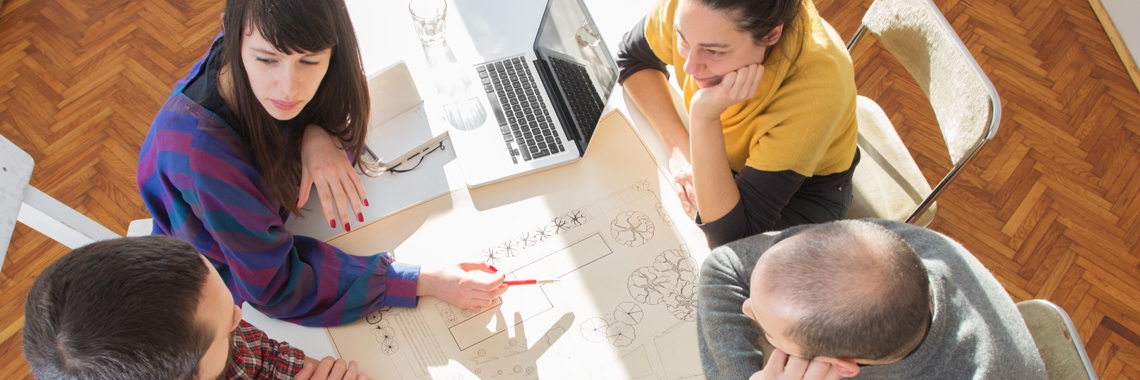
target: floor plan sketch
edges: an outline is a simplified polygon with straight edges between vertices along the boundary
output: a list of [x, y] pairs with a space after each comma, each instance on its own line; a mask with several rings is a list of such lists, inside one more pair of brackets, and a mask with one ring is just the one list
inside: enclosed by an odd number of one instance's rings
[[[447, 218], [427, 219], [420, 232], [401, 245], [405, 252], [454, 259], [479, 260], [495, 266], [509, 279], [559, 279], [550, 284], [513, 286], [498, 300], [485, 308], [461, 309], [433, 297], [421, 297], [415, 309], [388, 307], [352, 324], [327, 329], [337, 351], [343, 358], [356, 360], [370, 377], [388, 379], [498, 379], [509, 380], [566, 379], [702, 379], [697, 347], [695, 315], [699, 261], [708, 250], [693, 253], [680, 229], [689, 220], [670, 221], [670, 215], [683, 215], [678, 200], [661, 198], [675, 196], [665, 177], [645, 151], [622, 153], [636, 159], [586, 154], [580, 165], [599, 165], [596, 160], [621, 163], [610, 177], [589, 179], [601, 184], [580, 192], [572, 188], [544, 199], [531, 199], [480, 210], [451, 206]], [[625, 134], [596, 140], [590, 144], [618, 144], [628, 147], [640, 144], [628, 126], [604, 129], [600, 125], [597, 134]], [[551, 170], [550, 178], [569, 178], [577, 169], [571, 166]], [[451, 204], [461, 205], [464, 199], [454, 197]]]

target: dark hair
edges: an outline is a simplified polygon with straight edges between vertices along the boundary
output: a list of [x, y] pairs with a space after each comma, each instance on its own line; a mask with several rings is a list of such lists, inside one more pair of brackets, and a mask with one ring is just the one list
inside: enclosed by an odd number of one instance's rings
[[913, 248], [898, 236], [880, 225], [865, 221], [850, 220], [817, 225], [802, 232], [801, 237], [790, 250], [776, 257], [766, 265], [765, 272], [779, 275], [767, 275], [764, 287], [768, 293], [794, 305], [806, 315], [791, 325], [786, 333], [802, 350], [801, 355], [810, 358], [818, 356], [882, 360], [901, 357], [924, 332], [931, 316], [929, 280], [925, 266]]
[[700, 0], [701, 4], [715, 10], [727, 12], [738, 30], [747, 31], [752, 35], [753, 42], [758, 43], [763, 40], [772, 29], [780, 25], [784, 25], [784, 34], [789, 33], [796, 28], [795, 21], [803, 8], [801, 0]]
[[[343, 0], [227, 0], [223, 21], [226, 37], [222, 51], [222, 66], [227, 67], [233, 81], [233, 106], [241, 125], [233, 127], [249, 145], [255, 167], [265, 179], [264, 185], [283, 207], [294, 213], [300, 213], [296, 203], [301, 176], [300, 143], [305, 127], [313, 123], [336, 137], [358, 165], [366, 165], [361, 159], [370, 108], [370, 101], [355, 33]], [[241, 41], [253, 32], [253, 27], [277, 50], [287, 54], [298, 52], [315, 52], [332, 48], [328, 69], [313, 98], [295, 119], [280, 124], [267, 112], [254, 95], [242, 60]], [[282, 141], [281, 125], [285, 125], [287, 141]]]
[[194, 318], [209, 271], [195, 249], [186, 242], [163, 236], [149, 236], [101, 241], [76, 249], [49, 265], [32, 284], [25, 305], [25, 324], [23, 328], [23, 352], [36, 379], [195, 379], [199, 362], [215, 336], [212, 328]]

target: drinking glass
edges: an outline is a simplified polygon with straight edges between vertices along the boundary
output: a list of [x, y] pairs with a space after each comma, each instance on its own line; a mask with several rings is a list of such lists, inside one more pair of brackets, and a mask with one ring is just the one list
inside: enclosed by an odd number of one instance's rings
[[418, 37], [423, 45], [427, 45], [443, 41], [445, 37], [445, 20], [447, 5], [445, 0], [411, 0], [408, 6], [415, 28]]

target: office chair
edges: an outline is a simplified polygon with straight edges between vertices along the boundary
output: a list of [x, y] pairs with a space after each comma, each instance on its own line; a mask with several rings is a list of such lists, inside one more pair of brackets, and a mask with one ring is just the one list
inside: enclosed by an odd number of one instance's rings
[[1033, 299], [1016, 303], [1019, 311], [1023, 317], [1044, 362], [1049, 380], [1068, 380], [1072, 379], [1089, 380], [1094, 380], [1098, 379], [1075, 326], [1065, 311], [1058, 306], [1048, 301], [1039, 299]]
[[847, 46], [850, 53], [866, 32], [870, 32], [908, 71], [930, 100], [953, 166], [946, 176], [932, 189], [886, 114], [873, 100], [858, 95], [857, 116], [859, 126], [858, 144], [863, 156], [852, 178], [854, 197], [847, 218], [871, 217], [895, 220], [925, 226], [932, 221], [936, 209], [934, 201], [970, 160], [997, 132], [1001, 108], [998, 95], [992, 84], [935, 4], [930, 0], [876, 0], [867, 11], [859, 28]]

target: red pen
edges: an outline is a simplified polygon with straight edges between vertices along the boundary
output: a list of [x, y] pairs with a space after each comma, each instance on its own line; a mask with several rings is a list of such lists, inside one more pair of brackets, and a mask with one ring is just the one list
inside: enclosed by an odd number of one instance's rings
[[527, 280], [512, 280], [504, 281], [504, 284], [509, 285], [519, 285], [542, 284], [547, 284], [557, 282], [561, 280], [555, 279], [545, 279], [541, 280], [535, 279], [529, 279]]

